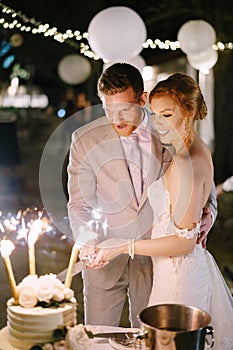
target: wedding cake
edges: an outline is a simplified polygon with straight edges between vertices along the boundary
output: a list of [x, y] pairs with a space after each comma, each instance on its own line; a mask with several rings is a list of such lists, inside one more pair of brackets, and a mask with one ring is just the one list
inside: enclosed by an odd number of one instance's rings
[[[0, 332], [5, 344], [2, 345], [2, 339], [0, 339], [0, 350], [29, 350], [34, 347], [43, 348], [57, 348], [55, 344], [59, 341], [63, 342], [63, 349], [76, 350], [86, 350], [91, 343], [91, 332], [87, 331], [85, 326], [82, 324], [77, 325], [77, 316], [76, 311], [77, 305], [73, 290], [67, 287], [71, 285], [72, 273], [72, 269], [77, 257], [79, 249], [77, 243], [73, 246], [64, 284], [59, 280], [55, 274], [46, 274], [39, 277], [35, 274], [35, 257], [31, 248], [32, 243], [34, 244], [36, 240], [32, 240], [31, 245], [28, 244], [29, 250], [29, 268], [30, 274], [27, 276], [17, 285], [16, 284], [11, 266], [9, 257], [14, 248], [14, 244], [8, 240], [0, 240], [0, 247], [1, 254], [4, 259], [12, 292], [13, 297], [7, 301], [7, 326]], [[85, 244], [86, 240], [96, 238], [97, 234], [86, 227], [80, 227], [81, 242]], [[34, 220], [27, 237], [28, 243], [30, 234], [34, 235], [42, 231], [41, 220]], [[38, 222], [40, 224], [37, 229]]]
[[7, 303], [7, 317], [8, 339], [9, 343], [14, 347], [21, 350], [29, 350], [33, 345], [38, 344], [48, 343], [53, 341], [53, 330], [63, 326], [72, 327], [76, 325], [76, 301], [74, 297], [74, 292], [69, 288], [65, 288], [64, 284], [56, 278], [56, 275], [48, 274], [38, 278], [37, 275], [29, 275], [17, 286], [18, 296], [18, 300], [17, 304], [13, 298], [9, 299]]

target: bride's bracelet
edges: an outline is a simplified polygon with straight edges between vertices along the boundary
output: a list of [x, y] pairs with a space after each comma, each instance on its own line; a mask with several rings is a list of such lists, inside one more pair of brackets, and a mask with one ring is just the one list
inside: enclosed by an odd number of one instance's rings
[[128, 242], [128, 253], [130, 258], [133, 259], [134, 259], [135, 244], [135, 240], [133, 239], [129, 239]]

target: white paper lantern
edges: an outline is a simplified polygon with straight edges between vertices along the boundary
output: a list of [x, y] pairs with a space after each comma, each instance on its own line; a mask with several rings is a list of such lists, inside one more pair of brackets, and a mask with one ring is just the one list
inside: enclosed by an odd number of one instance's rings
[[213, 45], [216, 41], [216, 34], [214, 29], [208, 22], [201, 20], [192, 20], [185, 23], [180, 29], [178, 33], [178, 41], [180, 42], [182, 51], [188, 54], [190, 54], [202, 51]]
[[147, 34], [146, 28], [144, 23], [140, 16], [130, 8], [118, 6], [120, 7], [111, 7], [104, 10], [95, 15], [89, 25], [88, 30], [89, 37], [88, 38], [89, 44], [92, 50], [102, 58], [111, 61], [120, 61], [130, 59], [137, 56], [143, 50], [142, 43], [146, 40]]
[[218, 52], [211, 47], [203, 51], [193, 54], [187, 55], [187, 59], [190, 65], [194, 68], [203, 72], [207, 71], [213, 67], [216, 63], [218, 59]]
[[[145, 61], [140, 55], [136, 57], [129, 60], [117, 61], [121, 63], [127, 63], [132, 65], [138, 69], [141, 73], [142, 75], [143, 69], [146, 65]], [[114, 63], [118, 63], [116, 62], [106, 62], [108, 63], [104, 63], [103, 67], [103, 71], [107, 68], [114, 64]]]
[[60, 62], [58, 66], [58, 72], [59, 76], [65, 83], [73, 85], [80, 84], [87, 80], [90, 75], [91, 71], [91, 65], [89, 61], [84, 57], [80, 55], [76, 54], [71, 54], [73, 55], [68, 55], [63, 58]]

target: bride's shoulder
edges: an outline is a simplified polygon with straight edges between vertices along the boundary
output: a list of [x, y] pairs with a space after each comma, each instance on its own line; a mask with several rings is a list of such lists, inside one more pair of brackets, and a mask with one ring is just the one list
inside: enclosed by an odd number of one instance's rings
[[209, 148], [203, 141], [199, 136], [196, 136], [191, 149], [190, 156], [191, 154], [191, 159], [193, 166], [194, 172], [199, 175], [203, 174], [205, 177], [207, 174], [212, 176], [213, 171], [213, 167], [212, 156]]
[[201, 139], [199, 135], [197, 135], [194, 140], [193, 144], [192, 145], [191, 152], [191, 156], [196, 158], [195, 159], [201, 158], [200, 159], [200, 160], [206, 157], [209, 158], [211, 158], [211, 154], [209, 146]]

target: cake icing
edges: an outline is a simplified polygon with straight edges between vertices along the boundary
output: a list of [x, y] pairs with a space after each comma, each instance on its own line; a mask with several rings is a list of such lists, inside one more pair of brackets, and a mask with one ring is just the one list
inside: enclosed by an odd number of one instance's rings
[[18, 297], [15, 301], [13, 297], [7, 301], [7, 317], [8, 339], [9, 343], [14, 347], [21, 350], [29, 350], [33, 345], [47, 343], [53, 341], [53, 330], [60, 327], [72, 327], [76, 325], [76, 301], [73, 290], [65, 286], [55, 275], [50, 273], [39, 277], [36, 275], [27, 275], [17, 287], [17, 291]]
[[64, 302], [57, 308], [43, 308], [40, 306], [29, 308], [25, 308], [19, 305], [15, 305], [13, 298], [7, 301], [7, 316], [8, 338], [10, 344], [18, 349], [27, 350], [33, 345], [45, 343], [53, 341], [53, 333], [54, 329], [64, 325], [70, 327], [76, 325], [76, 304], [72, 302]]

